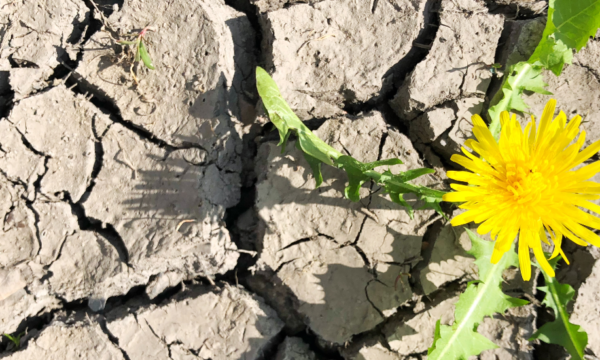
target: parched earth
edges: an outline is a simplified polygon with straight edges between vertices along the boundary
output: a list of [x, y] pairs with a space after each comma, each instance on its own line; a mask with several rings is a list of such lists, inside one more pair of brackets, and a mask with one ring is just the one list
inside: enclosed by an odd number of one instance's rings
[[[317, 190], [308, 165], [292, 143], [282, 153], [255, 90], [254, 67], [260, 64], [271, 73], [291, 107], [323, 141], [364, 162], [399, 156], [404, 162], [391, 171], [430, 166], [437, 171], [416, 181], [423, 185], [447, 190], [446, 170], [454, 168], [449, 159], [471, 134], [470, 116], [485, 111], [501, 80], [489, 69], [493, 64], [528, 58], [544, 30], [546, 1], [524, 0], [98, 0], [47, 0], [43, 2], [12, 0], [0, 4], [0, 333], [23, 334], [19, 350], [5, 336], [0, 343], [0, 359], [126, 359], [425, 360], [436, 322], [453, 323], [453, 307], [467, 282], [476, 278], [476, 267], [463, 250], [471, 245], [463, 228], [452, 228], [432, 211], [417, 211], [413, 219], [370, 183], [361, 188], [361, 202], [353, 203], [343, 197], [346, 175], [334, 168], [323, 167], [324, 184]], [[516, 269], [508, 269], [504, 291], [534, 303], [485, 320], [478, 330], [500, 347], [480, 354], [479, 359], [568, 359], [562, 348], [526, 341], [535, 330], [553, 317], [540, 306], [535, 281], [523, 284]], [[586, 115], [587, 142], [600, 139], [600, 40], [591, 40], [559, 78], [544, 75], [562, 110]], [[558, 279], [576, 288], [572, 319], [589, 333], [589, 355], [600, 353], [600, 250], [565, 245], [573, 264], [558, 271]], [[131, 50], [115, 42], [148, 26], [148, 46], [156, 71], [137, 66], [137, 84], [131, 75]], [[526, 99], [534, 114], [540, 113], [547, 98], [533, 94]]]

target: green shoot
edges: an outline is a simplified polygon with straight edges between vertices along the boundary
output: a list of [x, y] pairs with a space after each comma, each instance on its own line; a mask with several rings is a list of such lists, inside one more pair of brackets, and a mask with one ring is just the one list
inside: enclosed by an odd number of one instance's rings
[[455, 309], [455, 323], [451, 326], [441, 325], [439, 321], [436, 325], [433, 344], [428, 351], [428, 360], [465, 360], [472, 356], [478, 355], [485, 350], [498, 348], [493, 342], [476, 332], [478, 326], [485, 316], [491, 316], [497, 313], [501, 314], [510, 308], [526, 305], [527, 301], [511, 297], [504, 294], [501, 289], [503, 271], [511, 266], [518, 266], [518, 257], [514, 250], [507, 251], [497, 264], [491, 264], [491, 258], [495, 243], [482, 239], [470, 230], [466, 229], [472, 244], [469, 254], [475, 257], [475, 263], [478, 268], [479, 281], [473, 281], [469, 283], [465, 291], [460, 296]]
[[541, 41], [528, 61], [511, 65], [506, 72], [501, 89], [491, 102], [495, 104], [489, 108], [490, 130], [496, 139], [500, 133], [500, 112], [513, 110], [524, 112], [528, 107], [522, 99], [522, 95], [524, 90], [545, 94], [551, 94], [543, 88], [547, 85], [543, 82], [542, 73], [544, 69], [550, 70], [557, 76], [561, 74], [564, 64], [572, 63], [573, 51], [579, 51], [596, 32], [600, 25], [600, 0], [550, 0], [549, 3], [547, 23]]
[[9, 339], [15, 346], [16, 350], [20, 348], [21, 341], [21, 337], [27, 333], [25, 332], [21, 332], [23, 333], [12, 335], [4, 333], [3, 335]]
[[490, 118], [493, 119], [490, 124], [490, 130], [494, 137], [498, 138], [500, 131], [500, 113], [503, 111], [515, 110], [523, 112], [528, 108], [521, 96], [525, 90], [548, 95], [552, 94], [544, 89], [547, 84], [543, 82], [542, 72], [542, 68], [538, 66], [534, 66], [527, 62], [520, 62], [510, 66], [505, 74], [504, 80], [501, 90], [503, 95], [502, 100], [489, 109]]
[[130, 72], [136, 84], [139, 82], [133, 70], [135, 65], [141, 61], [148, 69], [155, 70], [155, 68], [147, 50], [147, 48], [144, 42], [146, 41], [144, 37], [148, 31], [153, 30], [147, 26], [138, 34], [136, 39], [132, 41], [128, 41], [122, 40], [117, 41], [118, 44], [126, 46], [133, 46], [134, 60], [130, 67]]
[[382, 173], [373, 170], [378, 167], [402, 164], [400, 159], [389, 159], [368, 163], [364, 163], [343, 154], [327, 144], [310, 131], [291, 109], [281, 95], [279, 89], [274, 81], [263, 68], [257, 67], [256, 74], [257, 88], [268, 116], [279, 132], [280, 142], [283, 151], [292, 132], [297, 136], [296, 146], [302, 151], [313, 172], [316, 182], [316, 187], [320, 186], [323, 180], [321, 169], [322, 163], [345, 170], [348, 176], [349, 184], [345, 189], [345, 196], [352, 201], [359, 201], [359, 189], [366, 181], [373, 181], [382, 186], [390, 196], [392, 201], [406, 208], [409, 215], [413, 216], [413, 207], [403, 198], [404, 194], [415, 194], [417, 199], [424, 202], [423, 208], [435, 209], [439, 214], [444, 215], [440, 206], [444, 192], [413, 184], [407, 182], [420, 176], [435, 172], [431, 169], [415, 169], [393, 175], [389, 170]]
[[[556, 319], [552, 322], [544, 324], [529, 340], [539, 339], [544, 342], [563, 346], [568, 352], [573, 360], [584, 360], [584, 351], [588, 342], [588, 338], [587, 334], [580, 326], [570, 323], [566, 307], [568, 302], [572, 300], [575, 293], [573, 288], [567, 284], [561, 284], [554, 278], [547, 275], [542, 268], [546, 286], [537, 288], [546, 293], [543, 304], [552, 309]], [[551, 266], [555, 268], [560, 256], [550, 261]]]
[[558, 77], [562, 71], [564, 63], [570, 64], [573, 56], [573, 50], [578, 51], [587, 44], [590, 37], [594, 36], [597, 30], [600, 26], [600, 0], [550, 0], [548, 11], [548, 20], [541, 40], [529, 60], [529, 63], [550, 70]]

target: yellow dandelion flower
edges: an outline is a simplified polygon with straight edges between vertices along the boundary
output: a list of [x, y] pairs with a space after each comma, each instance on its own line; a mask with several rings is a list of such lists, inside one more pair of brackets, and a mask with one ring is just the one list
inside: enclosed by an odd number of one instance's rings
[[485, 123], [477, 114], [472, 117], [474, 139], [467, 140], [464, 145], [476, 152], [479, 157], [462, 148], [464, 156], [456, 154], [450, 159], [470, 171], [448, 171], [448, 177], [468, 184], [451, 184], [454, 191], [443, 196], [443, 201], [463, 203], [458, 207], [468, 210], [450, 221], [455, 226], [473, 222], [480, 224], [477, 230], [480, 235], [490, 233], [495, 242], [492, 263], [497, 263], [518, 235], [518, 250], [520, 267], [524, 281], [531, 278], [530, 248], [532, 249], [537, 261], [549, 275], [554, 276], [554, 272], [542, 252], [542, 241], [549, 243], [547, 235], [555, 245], [551, 259], [560, 254], [568, 261], [561, 247], [563, 236], [584, 247], [590, 244], [600, 247], [600, 237], [590, 229], [600, 229], [600, 220], [581, 209], [586, 209], [600, 214], [600, 206], [589, 201], [600, 198], [600, 184], [588, 180], [600, 171], [600, 161], [575, 169], [600, 150], [600, 140], [580, 152], [585, 140], [585, 131], [580, 132], [581, 116], [576, 116], [567, 123], [566, 115], [562, 111], [552, 120], [557, 101], [551, 99], [546, 105], [538, 127], [534, 117], [523, 129], [514, 114], [511, 118], [506, 111], [501, 114], [501, 133], [499, 141], [495, 140]]

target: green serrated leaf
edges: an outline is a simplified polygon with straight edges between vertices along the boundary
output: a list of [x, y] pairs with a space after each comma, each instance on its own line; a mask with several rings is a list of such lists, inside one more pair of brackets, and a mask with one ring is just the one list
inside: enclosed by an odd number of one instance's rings
[[366, 166], [365, 170], [371, 170], [381, 166], [391, 166], [400, 164], [404, 164], [401, 160], [396, 158], [392, 158], [392, 159], [381, 160], [369, 163], [365, 163]]
[[[288, 132], [284, 134], [283, 135], [281, 131], [280, 134], [280, 143], [279, 141], [278, 146], [281, 146], [281, 154], [284, 154], [286, 150], [287, 145], [289, 138], [292, 133], [291, 131], [286, 131]], [[300, 150], [302, 150], [299, 142], [296, 142], [296, 147]], [[282, 137], [281, 137], [282, 135], [284, 136]]]
[[300, 145], [303, 151], [329, 165], [333, 165], [333, 161], [343, 155], [342, 154], [324, 142], [315, 135], [302, 123], [302, 128], [294, 129], [296, 131]]
[[156, 70], [152, 63], [152, 61], [149, 55], [145, 45], [143, 41], [140, 40], [139, 43], [138, 52], [140, 56], [142, 61], [146, 67], [152, 70]]
[[501, 289], [503, 271], [510, 266], [518, 266], [518, 257], [514, 250], [507, 251], [497, 264], [491, 264], [494, 243], [482, 239], [466, 228], [468, 235], [471, 240], [472, 246], [468, 253], [476, 258], [475, 263], [478, 267], [479, 281], [469, 283], [465, 292], [461, 294], [455, 308], [455, 323], [451, 326], [441, 326], [439, 339], [435, 340], [428, 355], [428, 360], [465, 360], [472, 356], [480, 354], [484, 350], [492, 349], [497, 347], [494, 343], [476, 332], [478, 326], [485, 316], [491, 316], [497, 313], [503, 313], [510, 308], [525, 305], [527, 301], [510, 297], [504, 294]]
[[468, 360], [473, 355], [477, 355], [486, 350], [498, 348], [498, 346], [482, 335], [470, 329], [461, 333], [468, 334], [468, 336], [456, 337], [457, 331], [454, 327], [444, 325], [440, 325], [440, 337], [435, 345], [435, 349], [428, 355], [428, 359], [461, 360]]
[[443, 211], [440, 204], [441, 204], [442, 198], [440, 197], [433, 197], [424, 195], [419, 197], [419, 200], [423, 201], [423, 205], [420, 209], [430, 209], [434, 210], [446, 220], [449, 221], [449, 219]]
[[394, 175], [390, 171], [386, 171], [382, 174], [374, 171], [366, 171], [363, 173], [376, 181], [385, 185], [385, 190], [389, 192], [405, 194], [406, 193], [413, 193], [418, 196], [441, 200], [441, 199], [445, 192], [428, 188], [424, 186], [416, 185], [405, 182], [406, 177], [403, 173]]
[[424, 186], [414, 185], [406, 182], [435, 171], [431, 169], [419, 169], [409, 170], [396, 175], [392, 174], [389, 170], [383, 173], [372, 170], [378, 167], [402, 164], [401, 159], [388, 159], [365, 163], [343, 154], [327, 144], [310, 131], [294, 113], [282, 97], [277, 85], [264, 69], [257, 67], [256, 74], [257, 88], [267, 114], [279, 132], [280, 138], [280, 145], [284, 147], [291, 133], [295, 133], [298, 139], [296, 145], [304, 154], [312, 169], [318, 186], [322, 183], [322, 175], [320, 169], [320, 162], [345, 170], [348, 176], [349, 185], [345, 188], [345, 196], [352, 201], [358, 201], [360, 197], [360, 189], [365, 182], [372, 180], [383, 186], [394, 202], [406, 207], [409, 215], [413, 216], [413, 209], [404, 199], [402, 195], [411, 192], [424, 202], [424, 208], [434, 209], [445, 216], [439, 204], [445, 192], [430, 189]]
[[494, 97], [492, 101], [493, 106], [489, 108], [490, 130], [497, 139], [500, 132], [500, 112], [513, 110], [522, 111], [526, 110], [527, 106], [521, 97], [523, 90], [531, 91], [543, 94], [551, 94], [545, 90], [541, 74], [543, 69], [551, 70], [556, 76], [560, 75], [565, 64], [571, 64], [573, 56], [573, 50], [578, 51], [587, 44], [591, 36], [594, 36], [600, 25], [600, 0], [550, 0], [546, 25], [540, 42], [527, 62], [520, 62], [510, 67], [505, 76], [501, 89]]
[[[321, 169], [321, 161], [303, 152], [303, 155], [306, 161], [308, 162], [311, 169], [316, 182], [316, 186], [314, 187], [318, 188], [322, 184], [323, 180]], [[301, 149], [298, 142], [296, 142], [296, 146], [300, 151]]]
[[414, 169], [408, 170], [397, 175], [397, 180], [404, 182], [406, 182], [415, 179], [424, 175], [429, 174], [435, 173], [435, 169], [425, 168], [420, 168], [418, 169]]
[[578, 51], [586, 44], [591, 36], [594, 36], [597, 30], [600, 26], [600, 0], [551, 0], [549, 3], [547, 23], [540, 42], [529, 60], [529, 63], [540, 66], [550, 70], [556, 75], [560, 75], [565, 64], [571, 64], [573, 56], [573, 50]]
[[541, 39], [534, 52], [528, 61], [531, 64], [537, 66], [541, 66], [552, 71], [557, 76], [560, 74], [565, 63], [571, 64], [572, 58], [572, 50], [568, 47], [562, 41], [555, 38], [554, 33], [556, 29], [552, 20], [554, 13], [554, 0], [549, 2], [548, 14], [545, 28]]
[[[537, 288], [546, 293], [543, 304], [552, 309], [555, 315], [555, 321], [544, 324], [529, 340], [538, 339], [547, 343], [555, 344], [563, 346], [569, 353], [573, 360], [584, 360], [584, 352], [588, 342], [588, 337], [586, 332], [579, 326], [569, 322], [569, 316], [566, 308], [568, 303], [573, 299], [575, 292], [573, 288], [567, 284], [561, 284], [553, 277], [548, 276], [542, 269], [546, 286]], [[550, 260], [550, 264], [554, 269], [560, 257]]]
[[412, 206], [404, 199], [403, 194], [397, 193], [390, 193], [390, 198], [393, 202], [405, 207], [410, 219], [414, 219], [414, 210]]
[[[424, 186], [416, 185], [405, 182], [407, 177], [406, 177], [405, 173], [394, 175], [390, 171], [386, 171], [382, 174], [375, 171], [368, 170], [363, 173], [383, 186], [386, 193], [388, 193], [394, 202], [398, 198], [398, 204], [405, 206], [400, 200], [400, 195], [410, 193], [416, 194], [418, 199], [424, 202], [422, 209], [432, 209], [436, 211], [441, 215], [445, 217], [440, 205], [443, 196], [445, 192], [428, 188]], [[412, 210], [411, 206], [407, 206], [410, 215]]]
[[600, 25], [600, 0], [551, 0], [549, 6], [554, 5], [554, 10], [552, 18], [552, 22], [555, 27], [554, 33], [556, 38], [564, 43], [569, 47], [579, 51], [582, 47], [586, 45], [590, 37], [594, 36]]
[[343, 168], [346, 172], [348, 176], [349, 184], [345, 189], [345, 196], [349, 199], [356, 202], [360, 199], [359, 191], [363, 184], [370, 179], [368, 176], [364, 175], [364, 172], [367, 167], [366, 164], [362, 163], [355, 159], [349, 156], [343, 155], [338, 158], [335, 162], [336, 166]]
[[280, 139], [287, 139], [289, 131], [295, 131], [298, 137], [298, 141], [301, 149], [313, 157], [329, 165], [333, 165], [333, 159], [337, 159], [342, 154], [324, 142], [311, 132], [289, 107], [289, 106], [282, 97], [278, 87], [274, 81], [263, 68], [257, 67], [256, 72], [257, 89], [271, 121], [277, 128], [280, 134]]
[[531, 57], [528, 62], [535, 66], [540, 66], [552, 71], [556, 76], [560, 75], [565, 64], [571, 64], [573, 56], [573, 51], [560, 40], [558, 40], [552, 35], [545, 37], [540, 43]]
[[503, 97], [498, 103], [489, 109], [489, 114], [491, 121], [489, 128], [494, 137], [498, 138], [500, 131], [500, 115], [502, 111], [508, 111], [515, 110], [523, 112], [528, 108], [521, 97], [524, 90], [549, 95], [553, 94], [543, 88], [547, 85], [543, 80], [541, 66], [534, 66], [527, 62], [519, 62], [509, 68], [505, 76], [501, 89]]
[[435, 327], [434, 334], [433, 344], [428, 350], [427, 354], [428, 356], [436, 349], [436, 345], [437, 341], [441, 338], [441, 319], [438, 319], [438, 320]]

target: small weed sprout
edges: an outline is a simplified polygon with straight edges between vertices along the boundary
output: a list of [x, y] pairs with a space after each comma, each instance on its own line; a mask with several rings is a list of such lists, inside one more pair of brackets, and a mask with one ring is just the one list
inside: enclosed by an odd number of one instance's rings
[[26, 331], [23, 332], [19, 334], [12, 335], [4, 333], [3, 335], [9, 339], [15, 346], [15, 349], [19, 349], [20, 347], [21, 341], [21, 337], [26, 334]]
[[123, 40], [118, 40], [117, 43], [124, 46], [133, 46], [134, 59], [131, 63], [130, 68], [130, 72], [137, 86], [139, 82], [135, 74], [134, 70], [134, 66], [141, 61], [147, 68], [151, 70], [155, 70], [152, 60], [148, 52], [147, 48], [145, 44], [146, 41], [145, 36], [148, 31], [153, 31], [154, 29], [150, 27], [146, 27], [136, 35], [135, 34], [127, 35], [125, 36], [131, 37], [136, 36], [136, 39], [131, 41]]
[[[132, 52], [133, 56], [133, 60], [130, 61], [130, 73], [136, 85], [139, 85], [139, 81], [134, 71], [134, 68], [141, 60], [148, 69], [155, 70], [152, 60], [148, 52], [146, 44], [148, 41], [145, 37], [148, 31], [156, 31], [155, 27], [148, 26], [144, 27], [138, 34], [132, 34], [122, 35], [116, 30], [113, 27], [103, 13], [97, 6], [94, 1], [90, 1], [101, 20], [101, 21], [106, 28], [111, 39], [121, 46], [133, 46]], [[119, 38], [124, 37], [130, 38], [135, 37], [135, 40], [117, 40], [115, 37]]]

